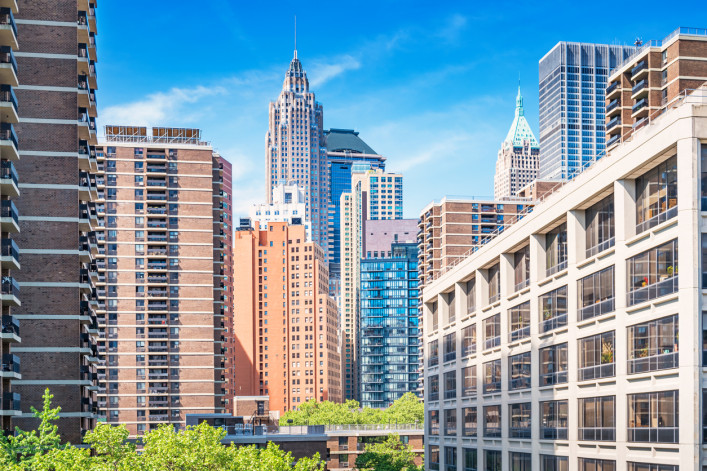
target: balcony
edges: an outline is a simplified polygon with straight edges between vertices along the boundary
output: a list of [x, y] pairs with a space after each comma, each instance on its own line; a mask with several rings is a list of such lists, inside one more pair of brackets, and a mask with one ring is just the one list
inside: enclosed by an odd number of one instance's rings
[[0, 194], [16, 197], [19, 196], [19, 189], [18, 187], [19, 183], [18, 174], [12, 161], [2, 160], [0, 164]]
[[95, 138], [96, 134], [96, 121], [95, 117], [90, 116], [86, 108], [80, 108], [78, 114], [79, 138], [82, 140], [90, 141]]
[[620, 112], [620, 106], [621, 102], [620, 98], [616, 98], [618, 99], [611, 100], [607, 106], [606, 105], [606, 110], [605, 112], [607, 117], [610, 117]]
[[17, 209], [13, 201], [9, 200], [2, 200], [0, 203], [0, 225], [2, 232], [9, 232], [7, 233], [19, 232], [19, 218]]
[[0, 83], [4, 83], [13, 86], [18, 86], [18, 81], [17, 74], [18, 70], [17, 63], [13, 52], [11, 46], [0, 46]]
[[11, 239], [7, 238], [8, 239], [2, 239], [2, 242], [0, 246], [0, 260], [3, 266], [3, 269], [13, 269], [18, 270], [20, 269], [19, 256], [19, 249], [15, 241]]
[[0, 8], [0, 43], [11, 46], [13, 50], [18, 49], [17, 34], [17, 28], [12, 10], [6, 7]]
[[2, 354], [2, 367], [0, 373], [0, 377], [5, 378], [21, 379], [20, 370], [20, 359], [17, 355], [11, 354]]
[[614, 116], [611, 120], [610, 119], [606, 126], [606, 130], [607, 134], [611, 133], [612, 129], [616, 127], [621, 125], [621, 115], [616, 115], [618, 116]]
[[1, 337], [3, 341], [8, 342], [20, 342], [20, 329], [19, 320], [15, 317], [11, 315], [2, 315], [2, 322]]
[[648, 114], [648, 98], [642, 98], [633, 105], [632, 110], [632, 117], [637, 118], [645, 116]]
[[2, 155], [3, 159], [10, 160], [19, 160], [18, 145], [18, 141], [14, 126], [10, 123], [0, 123], [0, 155]]
[[21, 413], [20, 400], [20, 395], [17, 393], [5, 392], [3, 395], [3, 405], [1, 415], [18, 415]]
[[621, 134], [616, 134], [612, 136], [606, 143], [607, 148], [619, 143], [621, 138]]
[[646, 73], [647, 73], [648, 67], [647, 61], [648, 60], [644, 59], [631, 69], [631, 80], [634, 81]]
[[0, 117], [2, 122], [11, 123], [17, 123], [19, 119], [18, 116], [18, 103], [12, 86], [3, 83], [0, 87]]
[[616, 81], [612, 83], [607, 87], [605, 94], [606, 99], [612, 99], [619, 95], [621, 90], [620, 86], [620, 81]]
[[648, 94], [648, 79], [643, 79], [636, 83], [632, 88], [632, 99], [635, 100]]

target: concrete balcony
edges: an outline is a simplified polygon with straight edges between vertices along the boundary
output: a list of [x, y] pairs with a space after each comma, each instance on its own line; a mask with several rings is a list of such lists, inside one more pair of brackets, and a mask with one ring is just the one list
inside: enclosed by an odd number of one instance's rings
[[620, 81], [618, 81], [611, 83], [607, 88], [605, 94], [606, 99], [607, 99], [611, 100], [620, 96], [621, 90], [622, 90], [620, 86]]
[[19, 196], [19, 181], [17, 172], [12, 161], [2, 160], [0, 163], [0, 194], [15, 197]]
[[3, 270], [11, 269], [16, 270], [20, 270], [19, 255], [19, 249], [17, 245], [14, 240], [8, 238], [2, 240], [0, 255], [0, 261], [2, 265]]
[[16, 135], [14, 127], [11, 123], [0, 123], [0, 158], [7, 160], [12, 160], [14, 161], [19, 160], [18, 143], [17, 135]]
[[10, 200], [2, 200], [0, 203], [0, 225], [2, 232], [6, 232], [15, 233], [20, 231], [19, 224], [19, 218], [17, 209], [14, 203]]
[[2, 299], [2, 304], [6, 306], [14, 306], [16, 307], [21, 305], [19, 298], [20, 288], [18, 283], [13, 277], [9, 276], [2, 276], [2, 282], [0, 292]]
[[3, 7], [0, 10], [0, 44], [8, 45], [14, 50], [18, 50], [17, 32], [17, 28], [12, 10], [11, 8]]
[[3, 83], [0, 87], [0, 119], [5, 123], [16, 123], [19, 121], [18, 112], [18, 103], [12, 86]]
[[[19, 320], [15, 317], [10, 315], [2, 315], [2, 327], [1, 331], [0, 336], [3, 342], [15, 343], [19, 343], [21, 341]], [[19, 365], [19, 358], [18, 363]]]

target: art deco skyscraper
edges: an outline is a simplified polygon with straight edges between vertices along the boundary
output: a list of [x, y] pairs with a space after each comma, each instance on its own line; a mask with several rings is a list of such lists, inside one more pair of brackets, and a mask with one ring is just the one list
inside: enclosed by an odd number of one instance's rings
[[306, 218], [310, 221], [313, 241], [320, 245], [327, 256], [328, 239], [327, 220], [328, 216], [329, 196], [326, 149], [323, 144], [323, 109], [321, 104], [316, 102], [314, 93], [310, 92], [307, 76], [295, 50], [294, 57], [285, 76], [283, 88], [277, 100], [269, 104], [269, 129], [266, 135], [265, 155], [266, 171], [266, 201], [272, 204], [272, 190], [279, 183], [294, 183], [304, 189], [307, 206]]
[[515, 116], [509, 131], [498, 153], [494, 183], [494, 199], [499, 200], [516, 196], [518, 191], [537, 178], [539, 145], [524, 115], [523, 100], [519, 86], [516, 102]]
[[545, 180], [553, 179], [566, 180], [574, 178], [582, 169], [600, 157], [605, 149], [605, 91], [610, 71], [622, 63], [636, 48], [632, 46], [593, 44], [570, 42], [560, 42], [539, 61], [539, 123], [540, 157], [539, 178]]

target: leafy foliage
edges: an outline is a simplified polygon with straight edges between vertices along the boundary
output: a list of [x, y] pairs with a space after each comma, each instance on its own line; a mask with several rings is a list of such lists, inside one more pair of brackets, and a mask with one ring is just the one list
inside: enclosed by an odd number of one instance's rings
[[367, 444], [365, 448], [365, 452], [358, 456], [355, 463], [356, 469], [362, 471], [422, 471], [422, 467], [416, 466], [414, 462], [415, 454], [410, 446], [401, 442], [399, 435], [395, 434], [390, 434], [384, 442], [378, 443]]
[[386, 409], [379, 409], [366, 407], [362, 409], [356, 400], [347, 400], [344, 404], [334, 403], [329, 401], [317, 402], [313, 399], [300, 405], [297, 410], [286, 412], [280, 419], [280, 425], [314, 425], [337, 424], [377, 424], [398, 423], [403, 424], [418, 423], [422, 424], [424, 420], [424, 405], [413, 393], [406, 393]]
[[325, 465], [318, 454], [310, 458], [299, 459], [293, 467], [294, 458], [271, 442], [265, 449], [259, 449], [255, 445], [243, 447], [227, 446], [220, 443], [226, 433], [222, 429], [212, 427], [205, 423], [179, 431], [166, 424], [143, 435], [143, 451], [138, 454], [135, 444], [127, 441], [129, 434], [124, 425], [98, 424], [95, 429], [86, 433], [83, 443], [90, 447], [80, 448], [61, 443], [55, 422], [59, 416], [60, 408], [51, 408], [52, 394], [45, 390], [43, 411], [32, 410], [35, 416], [41, 420], [37, 430], [29, 431], [16, 430], [15, 436], [5, 437], [0, 435], [0, 469], [7, 471], [290, 471], [324, 471]]

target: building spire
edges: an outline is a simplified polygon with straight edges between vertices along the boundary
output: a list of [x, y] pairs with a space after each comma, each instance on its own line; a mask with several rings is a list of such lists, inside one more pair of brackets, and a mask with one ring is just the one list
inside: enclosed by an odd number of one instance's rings
[[294, 59], [297, 59], [297, 40], [296, 21], [296, 14], [294, 17]]
[[516, 116], [523, 116], [524, 114], [523, 100], [520, 87], [520, 78], [519, 80], [518, 91], [516, 101]]

